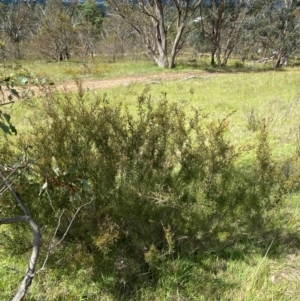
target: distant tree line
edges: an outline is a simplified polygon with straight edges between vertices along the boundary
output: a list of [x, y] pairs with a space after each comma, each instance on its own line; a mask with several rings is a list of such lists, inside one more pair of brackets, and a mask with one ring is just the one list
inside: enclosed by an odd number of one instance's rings
[[36, 1], [0, 2], [0, 54], [3, 59], [40, 58], [59, 61], [70, 59], [71, 55], [80, 59], [85, 65], [87, 60], [97, 54], [108, 54], [112, 60], [129, 55], [135, 60], [139, 59], [142, 53], [151, 57], [159, 67], [174, 67], [177, 55], [184, 50], [194, 53], [204, 52], [209, 53], [211, 65], [226, 66], [229, 59], [233, 56], [241, 58], [242, 62], [248, 59], [264, 62], [271, 60], [276, 68], [288, 63], [289, 57], [296, 55], [300, 42], [300, 1], [294, 0], [181, 0], [143, 0], [139, 1], [117, 0], [107, 0], [99, 3], [94, 0], [76, 1], [49, 0], [44, 2]]

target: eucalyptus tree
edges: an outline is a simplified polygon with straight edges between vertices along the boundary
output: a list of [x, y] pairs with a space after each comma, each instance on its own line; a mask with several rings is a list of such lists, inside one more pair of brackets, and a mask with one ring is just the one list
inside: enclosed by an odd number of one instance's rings
[[60, 0], [49, 0], [44, 4], [40, 3], [37, 7], [36, 12], [40, 22], [38, 33], [35, 40], [38, 51], [42, 57], [46, 57], [61, 61], [70, 58], [71, 52], [78, 54], [85, 64], [87, 53], [93, 53], [94, 47], [94, 40], [101, 27], [102, 19], [101, 12], [94, 0], [90, 0], [84, 3], [79, 3], [76, 1], [67, 4]]
[[[173, 68], [175, 65], [175, 57], [182, 48], [191, 29], [189, 24], [201, 4], [202, 0], [152, 0], [129, 1], [127, 0], [106, 0], [111, 13], [121, 16], [125, 21], [129, 23], [142, 39], [147, 49], [158, 66], [162, 68]], [[167, 47], [170, 46], [170, 51]]]
[[38, 33], [35, 40], [38, 52], [40, 56], [45, 57], [51, 58], [60, 61], [70, 58], [70, 49], [72, 44], [74, 40], [74, 27], [71, 21], [72, 16], [74, 12], [72, 11], [67, 11], [63, 1], [59, 0], [48, 0], [45, 5], [42, 3], [37, 6], [36, 11], [40, 23]]
[[0, 16], [2, 21], [1, 26], [2, 31], [4, 40], [6, 40], [11, 46], [14, 58], [19, 59], [22, 57], [21, 50], [21, 46], [22, 42], [31, 37], [34, 30], [35, 30], [36, 26], [35, 27], [36, 19], [33, 10], [34, 4], [29, 1], [22, 1], [18, 2], [12, 2], [6, 6], [2, 5], [1, 8], [1, 12]]
[[277, 68], [287, 63], [288, 57], [297, 51], [300, 45], [300, 18], [299, 1], [295, 0], [270, 0], [262, 2], [261, 9], [256, 11], [255, 23], [253, 27], [256, 39], [260, 41], [261, 45], [268, 50], [270, 57], [273, 59], [274, 65]]
[[207, 1], [203, 1], [200, 7], [200, 16], [194, 20], [197, 25], [198, 23], [198, 29], [206, 41], [210, 44], [211, 60], [211, 65], [215, 65], [217, 59], [217, 66], [225, 66], [227, 63], [229, 58], [237, 46], [244, 32], [247, 19], [255, 1], [243, 0], [209, 0]]
[[139, 37], [136, 32], [124, 19], [119, 16], [114, 15], [109, 17], [104, 18], [103, 22], [102, 35], [103, 39], [102, 48], [104, 52], [110, 55], [112, 61], [116, 61], [117, 57], [124, 58], [126, 54], [130, 54], [133, 59], [137, 59], [141, 53], [141, 47], [142, 49], [141, 41]]

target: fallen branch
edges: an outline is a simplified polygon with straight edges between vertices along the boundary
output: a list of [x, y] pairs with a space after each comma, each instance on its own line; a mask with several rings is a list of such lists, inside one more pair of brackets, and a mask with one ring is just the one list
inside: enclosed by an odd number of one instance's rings
[[147, 82], [147, 84], [161, 84], [161, 82], [159, 81], [151, 81]]
[[180, 82], [184, 81], [195, 78], [197, 77], [193, 75], [191, 76], [187, 76], [183, 79], [178, 82]]

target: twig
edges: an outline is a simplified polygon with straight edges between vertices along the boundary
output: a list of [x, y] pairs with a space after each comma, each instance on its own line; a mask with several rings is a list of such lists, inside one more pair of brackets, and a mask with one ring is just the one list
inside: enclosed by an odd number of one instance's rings
[[151, 81], [147, 82], [147, 84], [161, 84], [161, 82], [159, 81]]
[[66, 210], [63, 210], [59, 218], [58, 223], [48, 247], [46, 256], [41, 268], [36, 272], [36, 274], [40, 273], [44, 268], [47, 262], [51, 252], [54, 249], [64, 240], [75, 218], [81, 209], [86, 206], [90, 204], [93, 200], [90, 201], [78, 207], [69, 224], [61, 239], [56, 243], [54, 245], [52, 244], [56, 236], [56, 235], [61, 223], [61, 219], [65, 211]]
[[191, 76], [187, 76], [183, 79], [178, 82], [180, 82], [184, 81], [195, 78], [197, 77], [193, 75]]
[[1, 103], [0, 102], [0, 107], [5, 105], [14, 104], [15, 102], [13, 99], [12, 101]]

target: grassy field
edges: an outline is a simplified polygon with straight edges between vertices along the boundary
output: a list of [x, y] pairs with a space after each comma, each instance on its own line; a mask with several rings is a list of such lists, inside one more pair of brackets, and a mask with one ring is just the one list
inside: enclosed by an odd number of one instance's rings
[[[133, 300], [155, 301], [180, 300], [194, 300], [223, 301], [227, 300], [248, 301], [281, 301], [300, 300], [300, 233], [300, 194], [296, 192], [283, 200], [283, 206], [268, 213], [276, 225], [271, 232], [248, 242], [246, 237], [243, 243], [228, 247], [221, 252], [213, 250], [198, 255], [199, 259], [175, 258], [169, 261], [156, 286], [147, 286], [137, 291]], [[96, 91], [89, 91], [85, 93], [106, 94], [109, 99], [117, 102], [123, 101], [129, 106], [143, 93], [150, 94], [154, 101], [166, 94], [169, 100], [184, 103], [191, 114], [195, 108], [202, 110], [210, 120], [221, 120], [229, 115], [229, 138], [236, 147], [246, 147], [252, 144], [259, 126], [264, 118], [270, 133], [272, 155], [284, 160], [285, 156], [300, 149], [300, 68], [287, 68], [280, 70], [257, 70], [250, 68], [215, 70], [204, 67], [187, 66], [183, 64], [168, 72], [192, 72], [195, 77], [188, 80], [165, 80], [158, 84], [139, 83]], [[26, 300], [100, 300], [117, 300], [112, 291], [114, 278], [104, 272], [101, 279], [94, 279], [85, 263], [81, 266], [63, 267], [57, 259], [57, 268], [46, 269], [36, 276]], [[93, 72], [81, 72], [76, 63], [55, 63], [41, 64], [37, 62], [29, 63], [23, 62], [25, 68], [39, 75], [44, 75], [56, 82], [70, 81], [74, 75], [81, 75], [83, 79], [113, 79], [117, 77], [151, 74], [158, 74], [163, 71], [148, 62], [123, 62], [112, 64], [98, 62]], [[4, 246], [0, 248], [0, 273], [1, 277], [0, 290], [0, 300], [9, 300], [25, 268], [28, 252], [22, 255], [8, 254]], [[32, 115], [30, 108], [19, 103], [10, 110], [17, 128], [25, 133], [28, 123], [26, 118]], [[71, 251], [66, 248], [66, 254]], [[86, 262], [89, 262], [88, 253]]]

